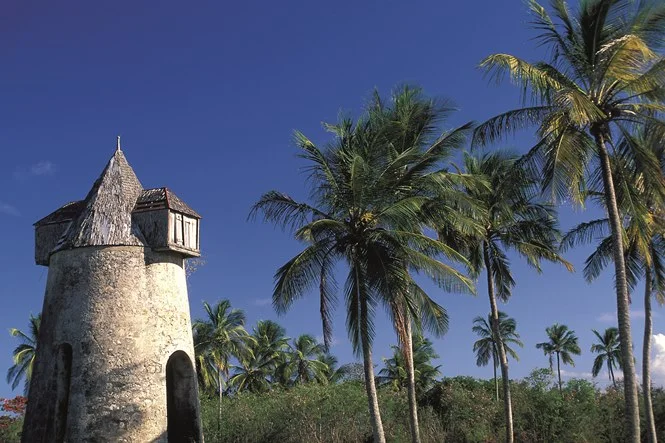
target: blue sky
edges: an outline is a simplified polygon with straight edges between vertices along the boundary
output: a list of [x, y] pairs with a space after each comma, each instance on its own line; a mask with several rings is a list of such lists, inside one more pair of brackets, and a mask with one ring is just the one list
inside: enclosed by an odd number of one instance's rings
[[[386, 95], [398, 83], [420, 84], [428, 95], [451, 98], [459, 108], [446, 125], [482, 120], [518, 105], [518, 91], [509, 85], [491, 85], [476, 67], [481, 58], [494, 52], [510, 52], [531, 60], [546, 56], [533, 40], [526, 8], [522, 1], [432, 2], [178, 2], [88, 2], [27, 2], [8, 0], [0, 17], [0, 52], [2, 56], [0, 123], [0, 218], [4, 251], [0, 256], [1, 328], [26, 327], [29, 314], [40, 312], [48, 268], [34, 265], [32, 223], [66, 202], [83, 198], [113, 153], [116, 135], [121, 134], [124, 152], [145, 187], [168, 186], [202, 215], [201, 244], [207, 264], [191, 277], [189, 294], [193, 318], [202, 315], [201, 302], [228, 298], [246, 312], [251, 326], [257, 319], [277, 319], [292, 336], [304, 333], [321, 334], [315, 295], [295, 304], [290, 313], [278, 318], [269, 303], [275, 270], [301, 248], [287, 233], [265, 224], [246, 220], [251, 205], [266, 191], [275, 188], [304, 199], [307, 192], [291, 134], [297, 128], [319, 143], [328, 140], [320, 122], [333, 121], [341, 110], [356, 115], [374, 87]], [[513, 270], [518, 283], [511, 301], [501, 308], [517, 319], [525, 346], [519, 363], [511, 363], [511, 377], [522, 377], [548, 361], [534, 345], [545, 339], [544, 327], [558, 321], [577, 331], [583, 352], [572, 371], [583, 376], [592, 368], [592, 330], [612, 326], [616, 304], [610, 274], [589, 286], [579, 272], [572, 275], [559, 266], [546, 265], [541, 276], [513, 256]], [[444, 375], [491, 376], [491, 368], [476, 368], [472, 348], [471, 319], [489, 311], [485, 283], [480, 280], [477, 296], [447, 294], [429, 285], [431, 295], [449, 310], [451, 329], [445, 338], [434, 340]], [[378, 311], [375, 363], [387, 356], [396, 338], [382, 311]], [[336, 344], [332, 349], [342, 363], [354, 360], [344, 327], [344, 311], [339, 308], [335, 323]], [[642, 342], [641, 293], [634, 295], [633, 341], [639, 356]], [[15, 339], [0, 331], [0, 373], [10, 366]], [[564, 229], [594, 214], [565, 206], [560, 212]], [[665, 335], [657, 347], [657, 382], [665, 381]], [[578, 249], [565, 256], [580, 270], [588, 249]], [[532, 140], [527, 134], [505, 144], [522, 153]], [[662, 313], [654, 317], [654, 333], [664, 332]], [[0, 383], [0, 396], [10, 395], [10, 387]]]

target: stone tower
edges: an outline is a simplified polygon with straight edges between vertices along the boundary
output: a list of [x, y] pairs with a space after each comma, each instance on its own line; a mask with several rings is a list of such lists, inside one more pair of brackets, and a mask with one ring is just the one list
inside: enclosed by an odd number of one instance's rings
[[199, 256], [199, 215], [166, 188], [144, 189], [126, 160], [118, 141], [116, 151], [84, 200], [68, 203], [35, 224], [36, 235], [35, 262], [49, 268], [38, 344], [22, 438], [24, 442], [202, 442], [190, 316], [183, 259]]

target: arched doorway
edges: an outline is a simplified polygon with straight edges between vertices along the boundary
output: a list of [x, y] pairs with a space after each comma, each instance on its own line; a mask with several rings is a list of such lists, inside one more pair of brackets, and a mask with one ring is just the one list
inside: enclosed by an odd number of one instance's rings
[[176, 351], [170, 357], [166, 366], [167, 410], [167, 426], [168, 443], [198, 443], [202, 442], [200, 423], [197, 380], [194, 367], [188, 355], [182, 351]]

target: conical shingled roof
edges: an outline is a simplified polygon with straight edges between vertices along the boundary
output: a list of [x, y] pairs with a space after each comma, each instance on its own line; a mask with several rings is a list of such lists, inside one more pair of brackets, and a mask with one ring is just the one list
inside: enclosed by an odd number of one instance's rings
[[83, 202], [84, 207], [76, 219], [69, 227], [59, 242], [54, 251], [89, 246], [124, 245], [145, 245], [145, 241], [140, 231], [132, 222], [132, 212], [138, 197], [143, 190], [142, 186], [121, 150], [117, 149], [100, 176], [95, 183]]

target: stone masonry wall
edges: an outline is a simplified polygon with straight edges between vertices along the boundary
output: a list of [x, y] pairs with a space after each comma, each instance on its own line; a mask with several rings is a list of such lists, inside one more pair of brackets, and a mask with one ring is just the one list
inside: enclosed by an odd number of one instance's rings
[[58, 252], [51, 257], [43, 310], [38, 352], [30, 392], [23, 437], [26, 442], [54, 441], [56, 409], [56, 355], [59, 344], [69, 343], [72, 348], [71, 381], [64, 441], [79, 442], [167, 442], [166, 388], [165, 371], [167, 360], [176, 350], [182, 350], [194, 361], [189, 307], [182, 256], [169, 252], [157, 252], [138, 246], [81, 247]]

